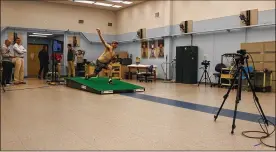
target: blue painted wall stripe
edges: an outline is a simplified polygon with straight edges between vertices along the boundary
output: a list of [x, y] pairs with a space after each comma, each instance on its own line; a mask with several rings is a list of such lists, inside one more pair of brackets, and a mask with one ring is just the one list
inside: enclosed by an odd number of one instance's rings
[[[120, 94], [122, 95], [134, 98], [163, 104], [173, 106], [187, 109], [202, 112], [212, 114], [216, 114], [219, 108], [217, 108], [221, 105], [218, 105], [218, 107], [214, 107], [205, 105], [197, 104], [183, 101], [175, 100], [164, 98], [149, 95], [132, 93], [130, 94]], [[251, 113], [237, 111], [237, 119], [253, 122], [258, 122], [258, 120], [261, 116], [260, 115]], [[233, 116], [234, 111], [235, 110], [224, 109], [223, 108], [217, 120], [219, 120], [219, 117], [222, 116], [228, 117], [232, 118]], [[276, 118], [271, 116], [266, 116], [268, 120], [274, 123], [275, 125], [276, 119]], [[233, 108], [234, 109], [234, 105]]]

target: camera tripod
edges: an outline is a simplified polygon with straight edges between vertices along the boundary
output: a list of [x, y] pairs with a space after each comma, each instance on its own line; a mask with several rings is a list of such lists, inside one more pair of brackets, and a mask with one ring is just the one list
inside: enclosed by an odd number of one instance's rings
[[255, 89], [254, 89], [247, 73], [244, 67], [244, 62], [246, 59], [247, 68], [248, 66], [248, 56], [237, 54], [238, 58], [234, 59], [236, 60], [236, 65], [235, 63], [236, 70], [230, 86], [227, 92], [223, 97], [224, 99], [217, 113], [214, 117], [215, 118], [214, 121], [217, 119], [224, 104], [228, 97], [230, 92], [234, 85], [236, 79], [238, 78], [238, 85], [235, 103], [235, 108], [233, 117], [232, 128], [231, 134], [234, 134], [234, 130], [236, 127], [235, 123], [236, 119], [237, 111], [238, 104], [241, 99], [242, 83], [242, 77], [244, 73], [244, 75], [251, 89], [253, 94], [253, 98], [258, 110], [259, 110], [260, 113], [262, 118], [263, 119], [265, 124], [268, 126], [268, 121], [265, 115], [259, 102], [259, 100], [255, 92]]
[[[164, 73], [165, 77], [164, 81], [162, 82], [166, 83], [170, 83], [174, 82], [172, 79], [168, 78], [170, 75], [168, 75], [168, 67], [173, 69], [173, 68], [175, 65], [175, 60], [173, 60], [170, 62], [167, 61], [168, 59], [167, 60], [167, 56], [166, 54], [166, 62], [163, 62], [161, 65], [161, 67]], [[175, 70], [171, 70], [171, 76], [172, 78], [174, 73], [172, 72]], [[164, 66], [165, 64], [165, 68]]]
[[205, 65], [204, 66], [204, 71], [199, 82], [198, 83], [198, 87], [202, 81], [203, 75], [204, 77], [204, 81], [206, 87], [207, 81], [208, 79], [211, 85], [212, 88], [212, 83], [209, 75], [207, 70], [208, 66], [207, 64]]

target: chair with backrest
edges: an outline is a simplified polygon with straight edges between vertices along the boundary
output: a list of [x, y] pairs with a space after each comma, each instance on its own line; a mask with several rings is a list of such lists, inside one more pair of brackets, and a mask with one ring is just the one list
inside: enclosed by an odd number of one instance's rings
[[222, 68], [226, 68], [226, 66], [222, 63], [220, 63], [216, 65], [215, 69], [216, 73], [213, 73], [214, 77], [217, 78], [218, 78], [218, 83], [216, 84], [212, 84], [214, 85], [218, 85], [219, 87], [221, 82], [220, 81], [221, 72]]
[[154, 74], [154, 69], [153, 65], [150, 65], [150, 66], [146, 68], [146, 72], [142, 72], [138, 71], [137, 74], [137, 80], [139, 80], [141, 82], [145, 81], [146, 82], [152, 82]]

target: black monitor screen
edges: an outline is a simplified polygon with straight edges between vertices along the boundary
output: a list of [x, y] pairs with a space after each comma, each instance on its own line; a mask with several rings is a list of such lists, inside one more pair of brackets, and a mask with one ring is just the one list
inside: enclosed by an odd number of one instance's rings
[[62, 50], [63, 46], [63, 43], [60, 41], [54, 40], [53, 43], [53, 51], [56, 52], [63, 52], [63, 48]]

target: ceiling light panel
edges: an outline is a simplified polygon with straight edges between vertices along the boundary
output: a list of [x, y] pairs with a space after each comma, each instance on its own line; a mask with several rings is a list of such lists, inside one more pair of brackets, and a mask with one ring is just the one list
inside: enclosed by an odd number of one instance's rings
[[123, 7], [119, 5], [114, 5], [111, 7], [118, 8]]
[[50, 35], [54, 35], [52, 34], [40, 33], [33, 33], [33, 35], [43, 35], [45, 36]]
[[112, 2], [116, 3], [120, 3], [124, 1], [117, 0], [119, 1], [115, 0], [112, 0]]
[[46, 37], [48, 36], [42, 35], [28, 35], [31, 37]]
[[86, 0], [88, 1], [82, 0], [74, 0], [74, 2], [82, 3], [89, 4], [94, 4], [95, 2], [94, 1], [90, 1]]
[[123, 1], [120, 3], [127, 4], [132, 4], [134, 2], [128, 1]]
[[97, 2], [93, 4], [97, 5], [110, 7], [114, 4], [103, 3], [101, 2]]

